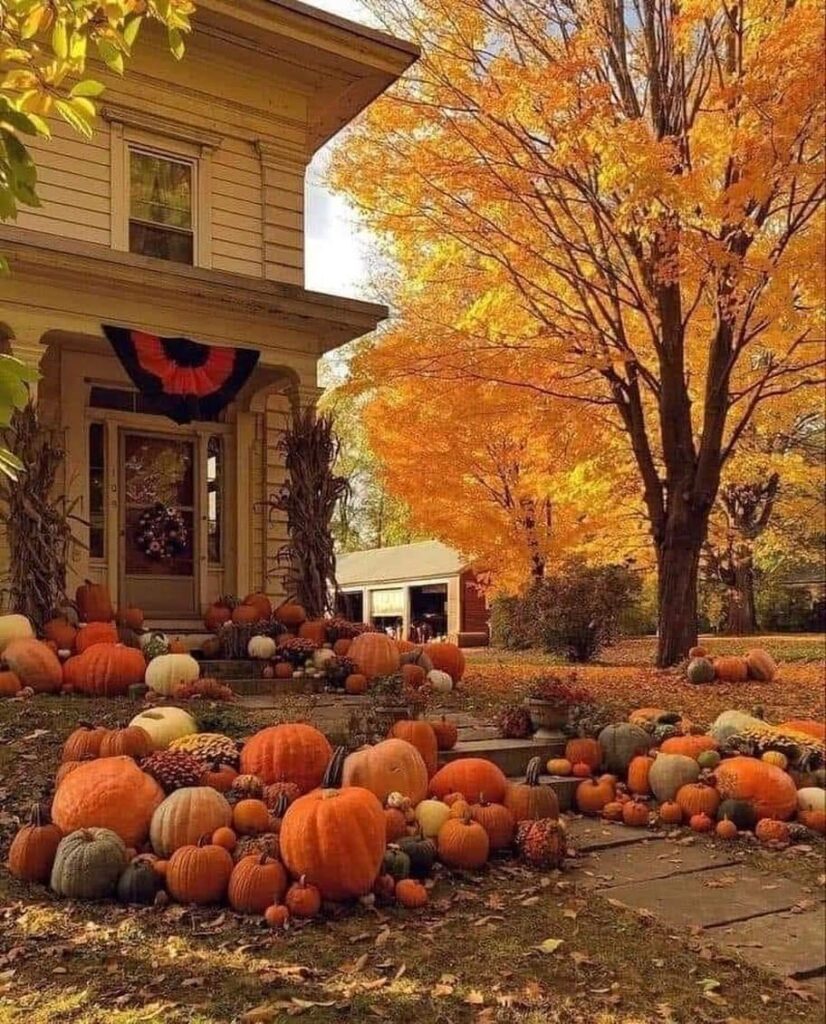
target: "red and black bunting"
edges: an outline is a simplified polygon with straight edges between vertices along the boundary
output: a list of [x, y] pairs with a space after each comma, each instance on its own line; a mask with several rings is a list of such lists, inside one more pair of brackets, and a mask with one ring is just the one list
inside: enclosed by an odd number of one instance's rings
[[234, 398], [249, 378], [259, 360], [259, 353], [253, 350], [205, 345], [183, 337], [165, 338], [139, 331], [104, 325], [103, 330], [129, 377], [142, 394], [156, 398], [162, 412], [177, 423], [214, 419]]

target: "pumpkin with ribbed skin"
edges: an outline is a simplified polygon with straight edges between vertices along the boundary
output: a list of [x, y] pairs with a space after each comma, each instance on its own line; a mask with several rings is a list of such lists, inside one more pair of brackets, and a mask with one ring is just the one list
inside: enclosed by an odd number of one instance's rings
[[559, 815], [559, 803], [555, 792], [551, 787], [540, 784], [541, 762], [540, 757], [533, 757], [528, 764], [524, 783], [508, 782], [503, 803], [517, 823], [525, 820], [556, 819]]
[[454, 684], [460, 682], [464, 674], [466, 664], [464, 655], [457, 645], [447, 642], [432, 642], [425, 645], [423, 649], [435, 669], [449, 674]]
[[403, 719], [395, 722], [389, 732], [388, 736], [404, 740], [412, 744], [420, 753], [427, 769], [429, 779], [436, 773], [438, 766], [438, 746], [435, 732], [429, 722], [422, 720]]
[[180, 903], [204, 905], [222, 902], [226, 894], [233, 868], [232, 857], [226, 849], [203, 840], [199, 844], [182, 846], [174, 852], [169, 860], [166, 873], [166, 885], [170, 895]]
[[826, 811], [818, 810], [801, 810], [797, 813], [799, 822], [814, 832], [821, 835], [826, 835]]
[[150, 838], [153, 850], [159, 857], [168, 858], [176, 850], [183, 846], [192, 845], [203, 835], [212, 835], [218, 828], [231, 826], [232, 820], [232, 809], [223, 795], [210, 787], [197, 786], [178, 789], [165, 798], [156, 809], [151, 819]]
[[826, 789], [815, 787], [803, 787], [797, 791], [796, 798], [799, 811], [826, 811]]
[[676, 801], [665, 801], [660, 806], [658, 810], [658, 816], [661, 823], [666, 824], [681, 824], [683, 815], [682, 809]]
[[55, 823], [65, 833], [92, 827], [109, 829], [121, 837], [125, 845], [138, 847], [146, 840], [153, 815], [164, 799], [163, 791], [156, 781], [140, 770], [131, 758], [123, 756], [96, 759], [82, 764], [63, 779], [56, 791], [52, 807], [52, 816]]
[[764, 818], [787, 820], [793, 816], [797, 807], [797, 791], [791, 778], [779, 768], [753, 758], [737, 756], [723, 761], [715, 773], [717, 787], [722, 799], [748, 800], [752, 804], [758, 822]]
[[157, 693], [163, 696], [172, 696], [180, 685], [197, 680], [200, 674], [200, 668], [197, 661], [190, 655], [169, 653], [153, 658], [149, 663], [146, 669], [145, 678], [146, 685]]
[[711, 736], [703, 735], [671, 736], [661, 744], [660, 751], [665, 754], [679, 754], [696, 759], [705, 751], [717, 749], [718, 744]]
[[684, 785], [697, 781], [700, 770], [696, 760], [681, 754], [671, 754], [658, 752], [649, 771], [649, 784], [652, 792], [660, 802], [666, 802], [674, 800], [679, 789]]
[[280, 862], [265, 855], [257, 856], [252, 855], [244, 857], [236, 863], [230, 876], [227, 895], [230, 906], [237, 912], [243, 914], [263, 914], [267, 907], [282, 900], [287, 890], [288, 881], [285, 869]]
[[774, 750], [767, 750], [761, 756], [761, 760], [769, 764], [771, 764], [785, 771], [789, 765], [788, 758], [782, 752]]
[[370, 633], [359, 634], [353, 641], [348, 652], [348, 658], [358, 666], [359, 671], [369, 679], [377, 676], [390, 675], [398, 670], [400, 663], [400, 657], [398, 649], [392, 639], [384, 633]]
[[606, 820], [611, 821], [621, 821], [623, 814], [623, 803], [615, 799], [604, 805], [601, 812], [602, 817]]
[[430, 781], [430, 794], [442, 800], [448, 794], [458, 792], [462, 794], [469, 803], [477, 803], [482, 795], [492, 802], [504, 802], [507, 786], [507, 779], [497, 765], [482, 758], [459, 758], [444, 765]]
[[86, 722], [80, 722], [77, 727], [67, 738], [63, 746], [61, 758], [62, 762], [77, 761], [89, 757], [95, 758], [99, 756], [103, 740], [109, 732], [105, 727], [92, 725]]
[[375, 795], [367, 789], [353, 785], [338, 789], [344, 764], [345, 751], [340, 747], [333, 756], [320, 788], [299, 798], [287, 809], [281, 825], [280, 842], [282, 860], [294, 878], [304, 878], [318, 889], [325, 899], [342, 900], [367, 894], [372, 888], [384, 856], [386, 827], [382, 807]]
[[490, 851], [494, 852], [509, 847], [513, 839], [516, 827], [516, 821], [514, 815], [508, 807], [495, 803], [490, 803], [483, 797], [479, 802], [472, 805], [470, 809], [471, 819], [479, 823], [486, 831], [489, 839]]
[[162, 880], [149, 861], [142, 860], [133, 860], [125, 867], [118, 880], [116, 893], [119, 901], [124, 904], [141, 905], [152, 905], [159, 890], [162, 886]]
[[99, 757], [129, 756], [138, 761], [149, 756], [153, 750], [152, 740], [147, 732], [139, 726], [127, 726], [107, 731], [100, 744]]
[[631, 793], [638, 795], [649, 795], [651, 791], [649, 781], [650, 770], [654, 762], [653, 758], [647, 755], [637, 755], [629, 764], [627, 777], [628, 787]]
[[35, 635], [31, 621], [24, 615], [12, 613], [0, 615], [0, 654], [4, 651], [7, 645], [15, 640], [33, 639]]
[[704, 657], [695, 657], [689, 663], [686, 669], [686, 677], [689, 682], [696, 684], [705, 684], [713, 682], [715, 678], [715, 669], [711, 661]]
[[78, 630], [64, 617], [56, 617], [46, 622], [43, 627], [43, 634], [45, 639], [56, 644], [58, 650], [72, 651], [74, 647]]
[[417, 748], [403, 739], [391, 738], [372, 746], [363, 747], [347, 756], [343, 770], [343, 785], [360, 787], [370, 790], [383, 805], [391, 792], [400, 792], [415, 805], [424, 800], [428, 790], [428, 775], [425, 763]]
[[319, 786], [332, 753], [332, 748], [324, 735], [312, 726], [301, 723], [286, 723], [263, 729], [251, 737], [244, 746], [241, 753], [241, 773], [256, 775], [268, 784], [286, 780], [297, 784], [303, 794]]
[[773, 680], [777, 670], [777, 664], [766, 650], [759, 648], [748, 651], [745, 656], [745, 661], [749, 678], [761, 682], [769, 682]]
[[623, 722], [607, 726], [600, 732], [598, 740], [603, 756], [603, 763], [610, 773], [620, 776], [624, 776], [633, 757], [647, 753], [651, 745], [651, 738], [645, 730], [628, 722]]
[[108, 622], [93, 622], [81, 627], [78, 631], [75, 640], [75, 648], [78, 656], [94, 645], [103, 644], [117, 644], [119, 640], [118, 631], [114, 624]]
[[745, 682], [748, 678], [748, 668], [745, 658], [737, 656], [721, 656], [714, 659], [713, 665], [716, 677], [722, 681], [727, 682]]
[[104, 584], [94, 583], [87, 579], [84, 584], [78, 586], [75, 596], [75, 602], [81, 621], [88, 623], [97, 622], [110, 622], [114, 616], [114, 611], [108, 589]]
[[420, 882], [407, 878], [397, 882], [395, 886], [395, 897], [400, 906], [406, 909], [419, 909], [428, 903], [428, 895], [427, 890]]
[[170, 706], [150, 708], [136, 715], [130, 722], [130, 726], [139, 726], [147, 732], [152, 741], [153, 749], [159, 750], [166, 749], [174, 740], [197, 732], [197, 726], [195, 721], [189, 713], [179, 707]]
[[601, 813], [606, 804], [614, 800], [615, 792], [615, 784], [607, 779], [598, 779], [589, 778], [580, 783], [577, 787], [575, 797], [576, 805], [581, 813], [591, 815]]
[[720, 796], [715, 788], [702, 782], [687, 783], [678, 790], [675, 800], [682, 810], [684, 819], [688, 820], [694, 815], [702, 813], [715, 819], [720, 802]]
[[115, 892], [118, 880], [127, 862], [126, 846], [117, 834], [106, 828], [89, 827], [73, 831], [62, 839], [57, 847], [50, 878], [50, 887], [59, 895], [72, 899], [85, 899], [90, 900], [107, 898]]
[[8, 855], [8, 868], [11, 874], [19, 879], [31, 882], [48, 883], [57, 849], [63, 834], [57, 826], [51, 823], [48, 815], [39, 803], [35, 803], [28, 824], [22, 826], [13, 839]]
[[53, 693], [59, 691], [63, 683], [63, 674], [61, 665], [55, 653], [46, 643], [33, 639], [14, 639], [7, 644], [3, 652], [3, 659], [10, 670], [16, 674], [24, 687], [29, 687], [37, 693]]
[[140, 650], [119, 644], [97, 643], [85, 648], [83, 653], [68, 659], [63, 666], [64, 678], [71, 683], [76, 692], [92, 696], [125, 696], [130, 686], [142, 684], [146, 670], [146, 662]]
[[490, 842], [488, 834], [482, 825], [467, 818], [449, 818], [442, 827], [437, 838], [437, 846], [439, 859], [448, 866], [467, 870], [481, 868], [487, 861], [490, 850]]
[[271, 618], [272, 614], [272, 606], [269, 597], [265, 594], [261, 592], [255, 592], [247, 595], [244, 599], [242, 603], [247, 606], [251, 606], [256, 609], [258, 620], [267, 620]]
[[436, 735], [438, 750], [445, 751], [453, 749], [458, 741], [458, 729], [455, 723], [446, 719], [443, 714], [440, 720], [431, 721], [430, 723]]
[[647, 805], [643, 801], [631, 799], [625, 802], [622, 806], [622, 820], [624, 824], [630, 827], [647, 827], [649, 823], [649, 810]]
[[350, 695], [362, 695], [366, 693], [368, 688], [368, 682], [366, 677], [360, 673], [351, 673], [345, 679], [345, 692]]
[[249, 641], [247, 647], [247, 652], [250, 658], [269, 661], [275, 656], [276, 650], [276, 645], [275, 641], [272, 637], [264, 636], [254, 636]]
[[317, 887], [307, 883], [306, 879], [302, 878], [290, 885], [284, 898], [284, 903], [293, 917], [304, 919], [315, 917], [320, 912], [322, 899], [321, 894]]

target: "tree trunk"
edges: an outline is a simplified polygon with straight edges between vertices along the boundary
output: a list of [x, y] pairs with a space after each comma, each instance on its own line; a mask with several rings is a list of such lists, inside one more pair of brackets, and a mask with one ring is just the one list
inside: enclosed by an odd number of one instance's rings
[[729, 589], [727, 599], [725, 631], [727, 635], [750, 635], [757, 632], [754, 590], [754, 573], [751, 558], [737, 558], [734, 569], [734, 586]]
[[686, 657], [690, 648], [697, 643], [697, 590], [700, 554], [705, 530], [694, 529], [678, 537], [667, 539], [660, 545], [658, 553], [658, 646], [656, 663], [658, 667], [670, 667]]

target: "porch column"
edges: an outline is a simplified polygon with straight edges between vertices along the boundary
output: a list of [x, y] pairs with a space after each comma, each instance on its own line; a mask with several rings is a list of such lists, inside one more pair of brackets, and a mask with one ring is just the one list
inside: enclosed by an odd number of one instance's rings
[[401, 639], [405, 640], [409, 639], [409, 635], [411, 624], [411, 586], [405, 585], [403, 589], [403, 610], [402, 633]]

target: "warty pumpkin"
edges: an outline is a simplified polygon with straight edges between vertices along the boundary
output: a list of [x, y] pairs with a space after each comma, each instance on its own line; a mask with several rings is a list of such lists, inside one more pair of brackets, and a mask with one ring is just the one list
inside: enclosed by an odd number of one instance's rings
[[372, 791], [359, 786], [340, 787], [345, 755], [344, 748], [339, 748], [331, 759], [320, 788], [299, 798], [288, 809], [282, 822], [280, 837], [281, 857], [294, 878], [303, 878], [318, 888], [325, 899], [342, 900], [367, 894], [371, 889], [382, 862], [385, 848], [385, 822], [382, 806]]
[[48, 883], [58, 846], [63, 836], [62, 831], [50, 821], [48, 814], [39, 803], [34, 803], [28, 824], [21, 827], [14, 837], [8, 853], [8, 869], [13, 876], [29, 882]]
[[166, 884], [169, 894], [180, 903], [204, 905], [222, 902], [226, 894], [233, 868], [232, 858], [227, 850], [202, 838], [199, 844], [182, 846], [174, 852], [169, 860], [166, 872]]
[[56, 851], [50, 878], [50, 887], [59, 895], [72, 899], [104, 899], [114, 894], [118, 880], [126, 864], [126, 848], [121, 838], [114, 832], [106, 828], [90, 827], [73, 831], [61, 840]]
[[288, 881], [285, 870], [280, 862], [265, 855], [257, 856], [251, 855], [243, 858], [234, 865], [229, 881], [227, 894], [229, 904], [236, 912], [244, 914], [262, 914], [271, 904], [280, 902], [286, 893]]
[[404, 740], [392, 737], [373, 746], [366, 746], [348, 755], [343, 766], [343, 787], [353, 786], [365, 788], [374, 794], [383, 805], [391, 792], [400, 792], [415, 805], [424, 800], [428, 790], [427, 767], [418, 749]]
[[151, 818], [150, 837], [152, 848], [159, 857], [168, 858], [178, 848], [196, 843], [201, 836], [214, 833], [218, 828], [231, 826], [232, 820], [232, 809], [226, 799], [214, 789], [202, 786], [180, 788], [165, 798], [158, 806]]
[[55, 653], [46, 643], [33, 639], [14, 639], [7, 644], [3, 652], [3, 659], [10, 670], [15, 673], [24, 687], [29, 687], [37, 693], [54, 693], [60, 690], [63, 682], [62, 667]]
[[523, 821], [517, 827], [515, 843], [520, 856], [528, 863], [534, 867], [545, 870], [554, 870], [562, 867], [567, 851], [566, 830], [562, 820], [541, 819], [537, 821]]
[[119, 835], [125, 845], [138, 847], [146, 840], [153, 815], [164, 799], [163, 791], [156, 781], [140, 770], [130, 757], [119, 756], [94, 759], [80, 765], [63, 779], [56, 791], [52, 807], [52, 819], [64, 833], [91, 827], [108, 829]]
[[555, 791], [550, 787], [539, 784], [542, 765], [540, 757], [533, 757], [527, 767], [525, 781], [521, 783], [507, 783], [503, 804], [511, 813], [515, 822], [543, 819], [557, 819], [559, 815], [559, 804]]
[[428, 779], [436, 773], [438, 766], [438, 745], [435, 732], [429, 722], [422, 720], [403, 719], [395, 722], [391, 728], [388, 736], [404, 740], [413, 745], [420, 753], [427, 769]]
[[755, 830], [755, 835], [758, 840], [765, 843], [780, 844], [787, 845], [790, 840], [790, 830], [788, 825], [784, 822], [769, 818], [764, 818], [757, 822]]
[[488, 834], [482, 825], [467, 818], [449, 818], [440, 829], [437, 839], [438, 858], [449, 867], [464, 869], [478, 869], [486, 863], [490, 850], [490, 842]]
[[482, 793], [492, 802], [504, 802], [507, 785], [507, 779], [498, 766], [482, 758], [468, 758], [460, 757], [444, 765], [431, 779], [429, 788], [431, 795], [441, 799], [451, 793], [460, 792], [470, 804], [478, 802]]
[[312, 726], [301, 723], [286, 723], [265, 728], [253, 735], [243, 747], [240, 761], [242, 773], [257, 775], [267, 784], [285, 780], [296, 783], [303, 794], [319, 786], [332, 754], [332, 748], [324, 735]]
[[797, 791], [791, 778], [779, 768], [753, 758], [740, 756], [724, 760], [715, 772], [717, 788], [722, 799], [747, 800], [753, 806], [757, 822], [764, 818], [787, 820], [793, 816], [797, 807]]

